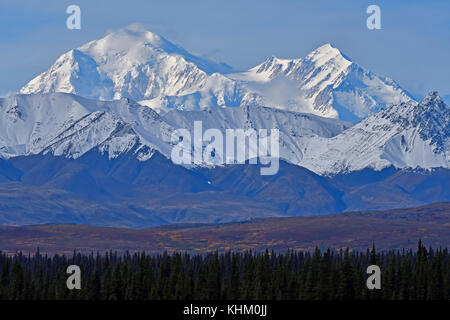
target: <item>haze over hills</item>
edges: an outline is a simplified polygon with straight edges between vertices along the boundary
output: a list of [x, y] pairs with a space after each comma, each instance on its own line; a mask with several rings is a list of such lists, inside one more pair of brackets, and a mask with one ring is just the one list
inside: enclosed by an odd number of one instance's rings
[[64, 54], [46, 71], [32, 80], [19, 91], [24, 94], [58, 92], [73, 93], [87, 98], [107, 100], [125, 98], [129, 98], [162, 111], [171, 108], [186, 110], [198, 108], [253, 105], [274, 107], [299, 112], [312, 113], [321, 116], [356, 121], [387, 106], [411, 100], [408, 94], [391, 79], [378, 76], [359, 66], [329, 44], [325, 44], [302, 59], [280, 59], [273, 57], [246, 72], [233, 73], [230, 67], [197, 57], [160, 36], [151, 32], [133, 27], [120, 30]]
[[261, 176], [259, 165], [236, 165], [224, 167], [187, 169], [174, 164], [156, 151], [149, 160], [140, 161], [130, 153], [112, 159], [93, 150], [76, 159], [50, 155], [24, 156], [0, 161], [0, 225], [24, 225], [50, 223], [72, 223], [89, 225], [140, 228], [177, 223], [212, 223], [242, 221], [257, 217], [301, 216], [343, 212], [351, 210], [384, 209], [416, 206], [441, 201], [450, 201], [450, 169], [436, 169], [431, 171], [387, 168], [381, 171], [367, 170], [324, 178], [306, 169], [281, 161], [279, 173], [272, 176]]
[[353, 212], [336, 215], [326, 215], [318, 217], [299, 217], [254, 219], [239, 223], [215, 224], [184, 224], [139, 230], [73, 225], [47, 225], [20, 227], [0, 227], [0, 240], [4, 252], [9, 253], [21, 252], [34, 254], [39, 246], [40, 253], [72, 255], [74, 250], [83, 253], [115, 251], [122, 253], [126, 251], [144, 251], [152, 253], [173, 252], [193, 252], [202, 253], [220, 251], [218, 252], [250, 250], [260, 252], [267, 249], [282, 252], [289, 250], [310, 250], [331, 248], [336, 250], [348, 248], [365, 251], [375, 242], [378, 250], [388, 250], [415, 249], [420, 238], [425, 245], [435, 248], [446, 247], [450, 241], [448, 227], [450, 220], [450, 203], [439, 203], [422, 207], [396, 210]]

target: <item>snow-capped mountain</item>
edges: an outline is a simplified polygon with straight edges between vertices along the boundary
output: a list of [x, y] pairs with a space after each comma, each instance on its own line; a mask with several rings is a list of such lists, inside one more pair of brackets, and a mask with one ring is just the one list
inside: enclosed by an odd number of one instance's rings
[[[171, 103], [165, 98], [183, 96], [195, 93], [203, 99], [210, 100], [212, 94], [219, 105], [232, 100], [228, 95], [237, 96], [234, 82], [222, 76], [219, 72], [231, 72], [231, 67], [200, 58], [175, 45], [159, 35], [134, 27], [130, 27], [109, 34], [100, 40], [92, 41], [59, 57], [55, 63], [46, 71], [32, 80], [19, 91], [24, 94], [35, 93], [62, 92], [75, 94], [93, 99], [108, 100], [124, 98], [130, 98], [137, 101], [146, 100], [156, 106], [163, 106]], [[220, 88], [222, 92], [211, 92], [216, 88]], [[182, 108], [182, 104], [176, 106]]]
[[303, 157], [300, 147], [307, 140], [319, 137], [330, 138], [350, 127], [350, 123], [320, 117], [308, 114], [302, 114], [258, 106], [248, 106], [240, 108], [212, 108], [189, 111], [172, 110], [161, 116], [150, 108], [141, 105], [126, 98], [113, 101], [95, 101], [70, 94], [54, 93], [48, 94], [14, 95], [0, 99], [0, 157], [5, 158], [44, 153], [76, 159], [91, 150], [96, 149], [112, 158], [127, 153], [133, 153], [141, 161], [147, 160], [153, 155], [155, 150], [170, 158], [173, 145], [171, 138], [174, 131], [181, 128], [193, 131], [194, 121], [202, 121], [203, 129], [216, 128], [225, 132], [226, 129], [269, 129], [276, 128], [280, 130], [280, 151], [282, 158], [294, 163], [299, 163]]
[[[294, 111], [311, 113], [326, 117], [356, 121], [362, 119], [386, 106], [397, 104], [411, 100], [407, 93], [396, 83], [390, 78], [378, 76], [354, 63], [337, 49], [329, 44], [325, 44], [312, 52], [302, 59], [280, 59], [274, 56], [269, 58], [261, 64], [244, 73], [230, 74], [231, 78], [244, 81], [248, 87], [263, 96], [263, 104]], [[275, 94], [270, 94], [271, 86], [276, 88]], [[285, 89], [286, 85], [292, 89]], [[278, 93], [282, 90], [282, 96]]]
[[188, 111], [172, 110], [164, 114], [159, 114], [151, 109], [126, 98], [114, 101], [96, 101], [69, 94], [58, 93], [48, 94], [15, 95], [0, 99], [0, 158], [9, 158], [22, 155], [49, 154], [76, 159], [91, 150], [97, 150], [111, 158], [115, 158], [123, 154], [133, 154], [141, 161], [147, 161], [157, 151], [169, 159], [174, 145], [171, 139], [174, 131], [181, 128], [186, 129], [193, 133], [194, 121], [202, 121], [203, 130], [215, 128], [223, 132], [227, 129], [280, 129], [280, 158], [291, 163], [304, 167], [318, 174], [335, 174], [371, 168], [378, 170], [391, 166], [399, 168], [411, 167], [430, 168], [439, 167], [450, 168], [450, 109], [434, 91], [419, 103], [410, 101], [380, 111], [355, 125], [343, 121], [266, 107], [250, 106], [235, 108], [212, 108]]
[[[125, 28], [63, 54], [51, 68], [34, 79], [21, 89], [21, 94], [0, 99], [0, 157], [6, 158], [44, 153], [76, 159], [91, 150], [96, 149], [112, 158], [130, 152], [142, 161], [148, 160], [157, 151], [169, 159], [173, 145], [171, 138], [174, 131], [181, 128], [193, 131], [194, 120], [202, 120], [203, 129], [280, 129], [280, 158], [320, 174], [335, 174], [369, 168], [379, 170], [388, 166], [420, 168], [449, 167], [450, 110], [436, 93], [432, 93], [419, 103], [415, 102], [391, 79], [378, 76], [359, 66], [331, 45], [326, 44], [300, 59], [282, 59], [271, 57], [261, 64], [245, 72], [233, 73], [230, 67], [198, 57], [158, 35], [138, 28]], [[364, 119], [355, 125], [338, 119], [345, 119], [353, 122]]]
[[304, 159], [302, 165], [319, 174], [330, 173], [337, 173], [361, 170], [365, 168], [371, 168], [378, 170], [391, 166], [399, 168], [434, 168], [439, 167], [450, 168], [450, 109], [439, 96], [436, 92], [432, 92], [423, 99], [420, 103], [412, 102], [403, 103], [381, 111], [369, 117], [338, 135], [329, 139], [322, 139], [315, 141], [307, 155], [307, 159]]
[[156, 148], [163, 151], [165, 145], [162, 141], [170, 138], [163, 136], [170, 130], [160, 119], [159, 115], [151, 109], [125, 99], [109, 102], [91, 100], [68, 94], [57, 93], [53, 94], [14, 95], [0, 100], [1, 127], [0, 134], [0, 157], [5, 158], [51, 152], [56, 156], [63, 156], [71, 158], [77, 158], [93, 148], [98, 148], [112, 157], [133, 150], [141, 160], [146, 160], [152, 155], [152, 151]]
[[135, 27], [130, 27], [109, 34], [104, 38], [90, 42], [59, 57], [49, 69], [32, 80], [19, 91], [23, 94], [59, 92], [71, 93], [93, 99], [106, 100], [129, 98], [151, 107], [158, 111], [166, 111], [171, 108], [186, 110], [214, 107], [232, 107], [250, 105], [265, 106], [318, 115], [323, 117], [336, 118], [355, 122], [386, 106], [408, 101], [410, 97], [391, 79], [377, 76], [354, 63], [335, 48], [328, 44], [317, 49], [302, 59], [280, 59], [273, 57], [246, 72], [233, 73], [229, 66], [198, 57], [158, 35]]

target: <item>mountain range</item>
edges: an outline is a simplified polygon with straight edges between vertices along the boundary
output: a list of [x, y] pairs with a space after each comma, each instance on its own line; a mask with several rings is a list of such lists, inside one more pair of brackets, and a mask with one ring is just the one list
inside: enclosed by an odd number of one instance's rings
[[273, 107], [291, 111], [315, 114], [321, 116], [356, 122], [370, 114], [387, 106], [412, 100], [409, 94], [390, 78], [378, 76], [358, 65], [331, 45], [327, 43], [301, 59], [280, 59], [272, 56], [259, 65], [245, 72], [235, 72], [231, 67], [198, 57], [158, 35], [136, 27], [130, 27], [111, 33], [99, 40], [92, 41], [59, 57], [50, 68], [32, 80], [20, 90], [22, 94], [60, 92], [71, 93], [94, 99], [106, 100], [128, 98], [162, 111], [172, 108], [183, 110], [190, 110], [198, 108], [254, 105]]
[[[138, 228], [182, 222], [212, 223], [238, 221], [256, 217], [297, 216], [359, 210], [407, 207], [441, 201], [449, 201], [450, 109], [435, 91], [418, 103], [392, 79], [375, 75], [354, 62], [328, 43], [301, 59], [281, 59], [274, 57], [247, 71], [237, 71], [225, 64], [198, 57], [158, 35], [134, 28], [126, 28], [63, 54], [49, 69], [28, 83], [16, 94], [0, 99], [0, 224], [15, 225], [47, 223], [75, 223]], [[180, 166], [170, 161], [174, 134], [180, 128], [193, 132], [194, 121], [202, 121], [203, 129], [278, 129], [280, 133], [280, 170], [275, 176], [261, 177], [258, 165], [214, 165], [208, 164]]]
[[280, 158], [292, 164], [304, 167], [320, 175], [332, 175], [362, 170], [368, 168], [379, 170], [392, 166], [399, 168], [450, 168], [450, 109], [434, 91], [419, 103], [411, 101], [383, 109], [354, 125], [339, 120], [254, 105], [235, 108], [208, 108], [189, 111], [173, 110], [160, 114], [127, 98], [113, 101], [98, 101], [62, 93], [15, 95], [0, 99], [0, 156], [5, 159], [20, 156], [47, 154], [75, 159], [94, 149], [112, 158], [131, 153], [141, 161], [146, 161], [157, 151], [170, 160], [173, 147], [172, 136], [178, 128], [183, 128], [193, 132], [194, 121], [202, 121], [203, 129], [216, 128], [225, 133], [225, 129], [268, 129], [277, 128], [280, 132]]
[[0, 225], [26, 225], [52, 223], [72, 223], [89, 225], [140, 228], [177, 223], [213, 223], [243, 221], [253, 218], [314, 215], [356, 210], [375, 210], [416, 206], [443, 201], [450, 201], [450, 171], [446, 169], [420, 170], [387, 168], [380, 171], [369, 169], [330, 177], [318, 175], [302, 167], [281, 161], [279, 172], [272, 176], [261, 176], [259, 165], [232, 165], [221, 167], [188, 169], [175, 164], [156, 151], [150, 159], [142, 162], [132, 154], [124, 154], [112, 159], [96, 150], [92, 150], [77, 159], [42, 154], [16, 157], [0, 161]]

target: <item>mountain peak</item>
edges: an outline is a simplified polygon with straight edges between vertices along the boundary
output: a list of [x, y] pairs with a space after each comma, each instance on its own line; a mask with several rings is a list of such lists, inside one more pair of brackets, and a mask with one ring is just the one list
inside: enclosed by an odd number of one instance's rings
[[231, 74], [231, 67], [192, 54], [161, 36], [138, 25], [134, 25], [109, 33], [101, 39], [92, 41], [63, 55], [47, 70], [24, 86], [19, 92], [27, 94], [32, 93], [66, 92], [94, 99], [109, 100], [127, 97], [160, 110], [169, 108], [191, 109], [215, 106], [239, 106], [251, 103], [299, 112], [311, 113], [326, 117], [338, 118], [355, 122], [388, 105], [392, 105], [409, 99], [399, 86], [390, 79], [379, 77], [359, 67], [346, 57], [335, 47], [329, 43], [322, 45], [304, 58], [292, 59], [284, 59], [272, 56], [261, 64], [245, 72]]
[[114, 32], [110, 32], [107, 36], [110, 35], [120, 35], [118, 34], [126, 35], [133, 38], [145, 40], [149, 42], [153, 42], [157, 44], [162, 41], [168, 41], [165, 39], [160, 35], [154, 32], [147, 30], [143, 28], [136, 28], [132, 26], [128, 27], [126, 27]]
[[132, 51], [143, 50], [146, 48], [158, 49], [170, 53], [178, 53], [183, 55], [188, 53], [182, 48], [170, 42], [158, 34], [144, 29], [131, 26], [115, 31], [109, 32], [107, 35], [100, 39], [92, 41], [80, 47], [79, 49], [89, 55], [94, 56], [120, 53], [125, 54]]
[[193, 55], [178, 45], [172, 43], [156, 33], [135, 25], [109, 33], [101, 39], [91, 41], [78, 48], [65, 53], [46, 71], [32, 80], [19, 91], [23, 93], [38, 93], [61, 92], [72, 93], [90, 98], [104, 100], [119, 99], [125, 96], [137, 101], [155, 99], [163, 99], [169, 96], [178, 96], [190, 94], [203, 88], [211, 75], [218, 72], [226, 73], [232, 70], [230, 66]]
[[280, 72], [282, 71], [286, 71], [287, 69], [293, 62], [299, 61], [302, 59], [285, 59], [279, 58], [273, 55], [268, 58], [261, 64], [252, 69], [258, 70], [256, 71], [260, 73], [268, 70], [273, 71]]
[[439, 95], [437, 91], [433, 91], [428, 94], [421, 102], [417, 104], [416, 108], [414, 110], [414, 115], [417, 122], [422, 124], [423, 127], [428, 130], [432, 127], [436, 127], [436, 130], [441, 130], [444, 128], [448, 128], [450, 131], [450, 124], [448, 123], [450, 120], [450, 108], [446, 105], [444, 101]]
[[425, 97], [420, 103], [420, 105], [430, 105], [441, 106], [443, 103], [445, 106], [445, 103], [443, 99], [442, 99], [437, 91], [433, 91], [429, 93], [425, 96]]
[[231, 72], [232, 68], [225, 64], [192, 54], [179, 45], [173, 43], [162, 36], [146, 29], [140, 25], [132, 25], [109, 33], [101, 39], [92, 41], [79, 48], [80, 50], [93, 57], [98, 56], [100, 60], [109, 55], [113, 60], [118, 55], [125, 55], [135, 63], [145, 64], [154, 58], [158, 59], [168, 55], [174, 57], [176, 56], [181, 57], [187, 62], [193, 63], [200, 69], [208, 74], [212, 74], [217, 72], [226, 73]]
[[300, 62], [303, 60], [317, 60], [325, 58], [327, 60], [329, 60], [337, 57], [341, 57], [348, 61], [352, 61], [348, 57], [344, 56], [340, 50], [328, 43], [325, 44], [310, 52], [304, 59], [298, 58], [287, 59], [283, 59], [273, 55], [269, 57], [262, 63], [258, 66], [265, 66], [277, 64], [286, 64], [290, 62]]
[[340, 50], [333, 46], [329, 43], [327, 43], [323, 45], [314, 50], [309, 54], [306, 56], [306, 60], [319, 61], [317, 60], [326, 61], [334, 59], [340, 59], [348, 61], [346, 62], [351, 62], [351, 59], [344, 55]]
[[340, 51], [329, 43], [327, 43], [317, 48], [315, 51], [324, 52], [335, 50], [336, 50]]

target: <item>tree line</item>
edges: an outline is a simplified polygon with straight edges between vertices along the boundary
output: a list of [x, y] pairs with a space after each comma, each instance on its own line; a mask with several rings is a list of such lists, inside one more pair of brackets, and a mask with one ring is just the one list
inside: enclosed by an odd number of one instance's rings
[[[0, 252], [0, 300], [208, 300], [353, 300], [450, 300], [450, 289], [449, 254], [448, 249], [425, 248], [420, 241], [417, 250], [402, 250], [379, 252], [373, 247], [365, 252], [342, 250], [289, 251], [284, 253], [268, 252], [234, 252], [199, 254], [178, 253], [150, 255], [142, 252], [121, 254], [112, 252], [85, 255], [75, 252], [69, 257], [62, 255], [44, 256], [38, 251], [33, 255], [16, 254], [11, 256]], [[374, 264], [381, 268], [381, 290], [370, 290], [366, 288], [367, 267]], [[81, 290], [68, 290], [66, 283], [68, 276], [66, 270], [69, 265], [78, 265], [81, 270]]]

